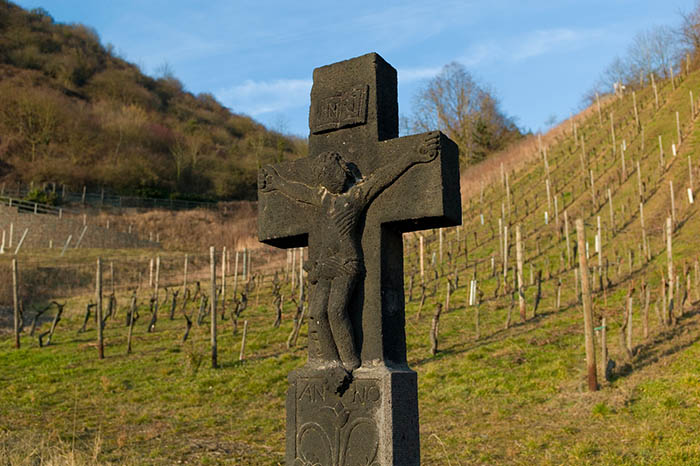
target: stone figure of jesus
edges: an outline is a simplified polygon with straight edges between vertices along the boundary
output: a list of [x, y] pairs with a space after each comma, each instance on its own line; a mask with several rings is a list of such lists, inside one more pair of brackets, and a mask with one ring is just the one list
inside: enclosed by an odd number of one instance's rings
[[323, 364], [340, 365], [349, 373], [361, 366], [361, 362], [349, 310], [349, 304], [356, 286], [365, 273], [362, 251], [362, 217], [376, 197], [415, 164], [430, 162], [438, 156], [440, 149], [440, 137], [438, 132], [428, 134], [418, 150], [386, 164], [364, 178], [355, 165], [347, 162], [338, 152], [323, 152], [316, 156], [313, 165], [315, 185], [311, 186], [282, 177], [272, 166], [262, 167], [259, 177], [259, 189], [263, 192], [278, 191], [291, 200], [312, 206], [315, 210], [314, 231], [320, 238], [320, 250], [316, 250], [311, 261], [305, 264], [309, 281], [313, 286], [309, 307], [310, 315], [309, 338], [315, 344], [316, 352], [310, 352], [309, 358]]

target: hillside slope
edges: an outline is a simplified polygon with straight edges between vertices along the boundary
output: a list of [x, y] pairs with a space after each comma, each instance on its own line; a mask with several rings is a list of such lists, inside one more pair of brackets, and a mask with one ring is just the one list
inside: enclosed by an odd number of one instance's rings
[[65, 183], [74, 190], [102, 187], [124, 194], [203, 199], [251, 199], [255, 197], [256, 171], [259, 163], [303, 155], [306, 142], [267, 130], [247, 116], [232, 113], [209, 94], [194, 95], [186, 91], [178, 80], [167, 73], [157, 79], [144, 75], [136, 66], [118, 57], [111, 46], [103, 46], [94, 30], [82, 25], [57, 24], [44, 10], [26, 11], [5, 0], [0, 2], [0, 181], [47, 182]]

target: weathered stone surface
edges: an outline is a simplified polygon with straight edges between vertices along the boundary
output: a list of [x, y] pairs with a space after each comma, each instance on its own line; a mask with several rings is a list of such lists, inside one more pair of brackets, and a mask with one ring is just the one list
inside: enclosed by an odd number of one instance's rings
[[280, 247], [309, 246], [309, 259], [306, 264], [311, 290], [309, 306], [309, 359], [305, 366], [291, 374], [287, 405], [287, 465], [411, 465], [419, 463], [418, 417], [416, 375], [406, 365], [402, 232], [460, 224], [461, 216], [457, 146], [443, 134], [436, 132], [398, 138], [398, 120], [396, 71], [377, 54], [370, 54], [316, 69], [311, 93], [309, 158], [261, 168], [259, 179], [259, 240]]

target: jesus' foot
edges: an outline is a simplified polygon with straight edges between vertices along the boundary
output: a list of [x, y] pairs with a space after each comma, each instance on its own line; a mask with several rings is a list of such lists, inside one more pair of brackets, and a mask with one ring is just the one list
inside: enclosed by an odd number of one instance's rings
[[350, 373], [356, 369], [360, 367], [361, 363], [360, 359], [356, 356], [353, 355], [353, 357], [343, 361], [343, 367]]

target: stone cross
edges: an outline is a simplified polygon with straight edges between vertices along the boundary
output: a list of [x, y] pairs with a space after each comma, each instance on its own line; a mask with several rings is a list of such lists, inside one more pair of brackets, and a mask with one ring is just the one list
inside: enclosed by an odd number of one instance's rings
[[287, 401], [287, 466], [416, 465], [420, 462], [417, 390], [417, 378], [406, 362], [402, 233], [461, 224], [458, 153], [457, 145], [441, 133], [435, 132], [398, 138], [397, 71], [375, 53], [314, 69], [309, 120], [309, 157], [261, 168], [259, 176], [259, 241], [283, 248], [309, 246], [309, 258], [305, 266], [310, 281], [308, 363], [290, 374]]

